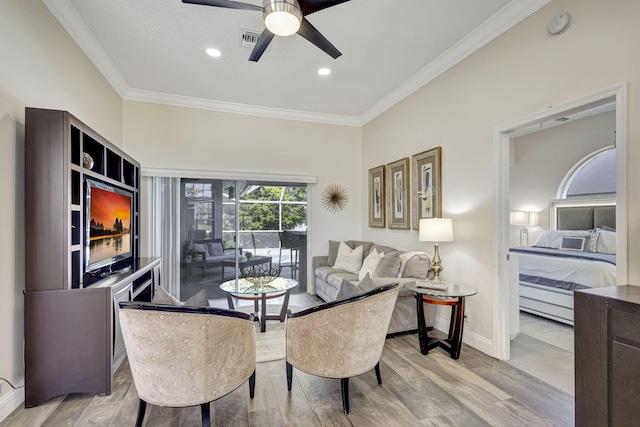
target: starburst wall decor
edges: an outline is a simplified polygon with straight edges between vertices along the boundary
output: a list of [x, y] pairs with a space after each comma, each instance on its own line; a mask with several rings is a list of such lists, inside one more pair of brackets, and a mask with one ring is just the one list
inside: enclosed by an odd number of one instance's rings
[[332, 212], [337, 212], [344, 209], [348, 203], [348, 194], [345, 188], [338, 184], [329, 184], [324, 190], [322, 196], [322, 201], [324, 208]]

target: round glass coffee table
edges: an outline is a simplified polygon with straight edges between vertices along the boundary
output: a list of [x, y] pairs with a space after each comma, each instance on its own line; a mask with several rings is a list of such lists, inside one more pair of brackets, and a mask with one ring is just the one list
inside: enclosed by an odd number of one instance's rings
[[[266, 332], [266, 320], [278, 320], [284, 323], [291, 289], [295, 288], [299, 283], [295, 280], [282, 277], [278, 277], [272, 281], [264, 284], [255, 284], [246, 279], [235, 279], [224, 282], [220, 285], [220, 289], [226, 293], [228, 304], [230, 309], [234, 309], [233, 298], [244, 300], [250, 300], [254, 301], [254, 307], [256, 318], [260, 320], [261, 332]], [[268, 315], [266, 310], [267, 308], [266, 300], [284, 296], [283, 304], [279, 315]], [[258, 302], [262, 301], [260, 309]]]
[[[465, 297], [476, 295], [477, 291], [474, 287], [459, 284], [438, 282], [431, 282], [427, 280], [405, 283], [405, 289], [413, 292], [417, 303], [418, 330], [421, 353], [425, 356], [432, 348], [439, 347], [448, 352], [453, 359], [458, 359], [461, 350], [464, 321], [464, 309]], [[423, 303], [451, 306], [451, 316], [449, 332], [446, 339], [441, 339], [429, 336], [425, 320]], [[444, 287], [437, 290], [436, 287]]]

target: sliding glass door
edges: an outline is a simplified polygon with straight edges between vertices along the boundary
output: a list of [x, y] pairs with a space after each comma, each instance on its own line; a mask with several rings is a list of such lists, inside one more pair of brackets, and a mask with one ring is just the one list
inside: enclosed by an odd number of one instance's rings
[[226, 298], [219, 288], [220, 283], [241, 277], [243, 272], [248, 271], [248, 266], [275, 269], [281, 265], [280, 275], [298, 280], [300, 284], [298, 291], [306, 292], [306, 239], [307, 217], [307, 184], [297, 184], [232, 180], [181, 179], [181, 198], [180, 202], [181, 222], [180, 226], [181, 258], [180, 264], [181, 298], [185, 300], [205, 288], [210, 299]]

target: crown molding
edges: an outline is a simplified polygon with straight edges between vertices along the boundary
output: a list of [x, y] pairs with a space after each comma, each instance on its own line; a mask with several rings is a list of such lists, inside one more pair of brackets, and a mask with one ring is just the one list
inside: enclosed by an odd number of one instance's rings
[[123, 98], [129, 90], [129, 86], [102, 46], [97, 40], [73, 5], [69, 0], [41, 0], [45, 5], [99, 71], [111, 85], [118, 94]]
[[167, 105], [181, 107], [200, 109], [234, 114], [238, 114], [258, 117], [319, 123], [355, 127], [360, 127], [361, 123], [357, 117], [345, 116], [328, 114], [250, 105], [183, 96], [134, 89], [130, 89], [124, 98], [125, 100]]
[[131, 89], [122, 75], [69, 0], [41, 0], [101, 73], [123, 99], [144, 102], [269, 118], [320, 123], [344, 126], [361, 127], [413, 93], [550, 2], [552, 0], [513, 0], [463, 39], [366, 110], [361, 116], [356, 117], [265, 107], [153, 92], [135, 89]]
[[141, 167], [141, 175], [144, 177], [162, 177], [185, 178], [197, 178], [227, 180], [264, 181], [288, 183], [296, 183], [317, 184], [317, 176], [307, 175], [288, 174], [250, 171], [215, 171], [207, 170], [185, 169], [159, 168]]
[[512, 1], [477, 28], [462, 39], [387, 95], [366, 110], [360, 117], [360, 123], [364, 125], [421, 88], [514, 26], [550, 2], [552, 0], [521, 0]]

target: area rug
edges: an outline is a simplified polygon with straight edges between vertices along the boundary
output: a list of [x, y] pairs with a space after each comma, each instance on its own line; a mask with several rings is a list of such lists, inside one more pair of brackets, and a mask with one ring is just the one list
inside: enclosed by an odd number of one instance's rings
[[[255, 321], [256, 339], [256, 359], [257, 363], [285, 359], [286, 355], [285, 343], [286, 337], [285, 335], [286, 331], [285, 322], [280, 322], [276, 320], [268, 320], [266, 326], [266, 332], [260, 332], [260, 323]], [[281, 307], [280, 305], [275, 305], [267, 304], [267, 314], [279, 314]], [[253, 306], [241, 306], [235, 308], [239, 311], [249, 313], [253, 313]], [[289, 309], [293, 312], [302, 310], [302, 308], [294, 305], [289, 305]]]

